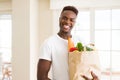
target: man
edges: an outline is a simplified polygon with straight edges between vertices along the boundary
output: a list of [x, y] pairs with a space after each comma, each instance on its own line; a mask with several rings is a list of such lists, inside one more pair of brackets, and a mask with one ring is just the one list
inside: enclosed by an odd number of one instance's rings
[[[72, 28], [73, 28], [76, 21], [77, 15], [78, 15], [78, 11], [75, 7], [71, 6], [67, 6], [65, 7], [64, 7], [60, 15], [59, 21], [59, 25], [60, 29], [58, 33], [57, 34], [52, 36], [45, 41], [42, 45], [40, 51], [41, 51], [40, 54], [40, 58], [38, 63], [37, 80], [51, 80], [51, 79], [53, 80], [69, 80], [68, 63], [68, 43], [67, 41], [68, 37], [72, 36], [71, 33]], [[52, 78], [50, 79], [48, 76], [48, 73], [50, 70], [52, 66]], [[84, 75], [83, 77], [87, 79]]]

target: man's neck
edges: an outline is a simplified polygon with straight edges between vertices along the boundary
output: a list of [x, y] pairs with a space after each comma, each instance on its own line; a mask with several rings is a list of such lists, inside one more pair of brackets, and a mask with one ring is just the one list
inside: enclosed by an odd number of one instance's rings
[[70, 34], [66, 33], [58, 32], [58, 35], [62, 38], [67, 40], [69, 38], [67, 37], [71, 37], [73, 36], [69, 33]]

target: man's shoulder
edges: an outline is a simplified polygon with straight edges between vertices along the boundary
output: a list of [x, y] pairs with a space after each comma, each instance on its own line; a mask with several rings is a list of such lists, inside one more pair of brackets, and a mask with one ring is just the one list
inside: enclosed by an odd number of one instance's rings
[[57, 37], [57, 35], [55, 34], [51, 36], [50, 36], [45, 40], [48, 41], [52, 41], [56, 39]]
[[44, 42], [45, 43], [54, 43], [52, 42], [56, 41], [57, 35], [51, 35], [53, 36], [49, 36]]

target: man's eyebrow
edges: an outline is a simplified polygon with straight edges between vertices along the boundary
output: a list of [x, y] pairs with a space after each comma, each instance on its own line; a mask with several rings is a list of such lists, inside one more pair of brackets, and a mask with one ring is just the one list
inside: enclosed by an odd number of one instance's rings
[[71, 19], [75, 19], [77, 18], [73, 18]]
[[[66, 16], [61, 16], [67, 18], [69, 17]], [[75, 18], [69, 18], [72, 19], [77, 19]]]

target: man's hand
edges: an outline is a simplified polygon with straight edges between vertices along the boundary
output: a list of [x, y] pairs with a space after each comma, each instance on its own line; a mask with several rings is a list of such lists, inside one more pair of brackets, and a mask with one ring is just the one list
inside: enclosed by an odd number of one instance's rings
[[93, 79], [90, 79], [84, 75], [81, 76], [86, 80], [99, 80], [98, 76], [94, 75], [96, 74], [91, 71], [91, 76], [92, 74]]

